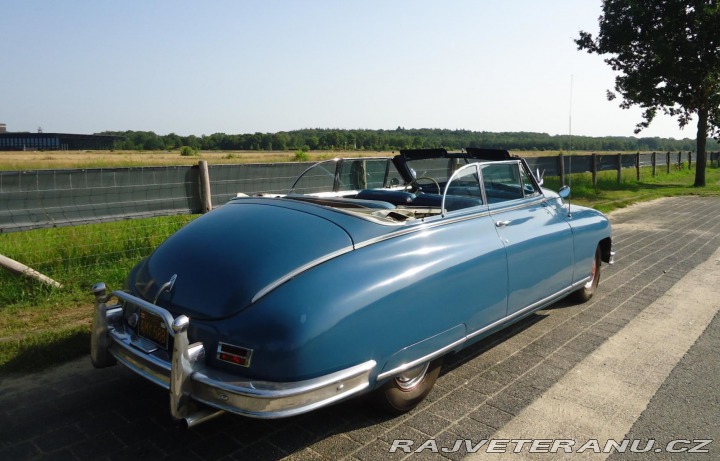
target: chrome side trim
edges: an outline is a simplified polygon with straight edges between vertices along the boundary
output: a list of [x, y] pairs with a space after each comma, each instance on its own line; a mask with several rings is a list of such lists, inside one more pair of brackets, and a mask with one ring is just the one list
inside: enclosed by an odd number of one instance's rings
[[349, 246], [314, 260], [297, 268], [272, 282], [257, 292], [252, 299], [250, 303], [254, 303], [261, 298], [279, 286], [293, 278], [301, 273], [336, 257], [354, 250], [353, 246]]
[[572, 291], [578, 288], [588, 282], [592, 277], [593, 276], [588, 276], [584, 278], [577, 282], [573, 283], [569, 289], [569, 291]]
[[476, 212], [468, 214], [463, 214], [459, 216], [453, 216], [442, 218], [432, 222], [424, 222], [416, 225], [410, 224], [412, 227], [390, 232], [384, 235], [372, 238], [356, 244], [355, 249], [362, 248], [386, 240], [406, 235], [415, 232], [419, 232], [437, 227], [443, 225], [455, 223], [489, 216], [507, 211], [517, 210], [527, 207], [536, 206], [547, 200], [542, 195], [538, 198], [534, 198], [531, 202], [527, 202], [510, 207], [494, 210], [485, 210], [481, 212]]
[[384, 380], [427, 361], [433, 360], [458, 347], [469, 340], [474, 338], [516, 318], [527, 314], [553, 303], [588, 282], [592, 277], [589, 276], [574, 283], [570, 286], [554, 294], [536, 302], [510, 315], [496, 321], [491, 324], [472, 333], [432, 353], [382, 373], [377, 376], [377, 381]]
[[416, 232], [420, 232], [443, 225], [470, 220], [489, 216], [490, 212], [486, 211], [464, 214], [460, 216], [445, 218], [437, 221], [429, 222], [421, 222], [418, 224], [408, 224], [414, 227], [410, 227], [395, 231], [392, 231], [387, 234], [372, 238], [355, 244], [355, 249], [362, 248], [377, 243]]
[[[536, 206], [540, 204], [546, 200], [545, 196], [540, 196], [534, 198], [530, 201], [525, 202], [515, 205], [502, 208], [498, 208], [490, 209], [489, 212], [490, 215], [511, 211], [522, 209], [527, 207]], [[518, 200], [531, 200], [527, 198], [517, 199]]]
[[465, 338], [471, 339], [496, 327], [502, 324], [532, 312], [553, 303], [574, 290], [579, 288], [589, 281], [592, 277], [588, 276], [566, 288], [561, 290], [556, 293], [538, 301], [520, 310], [470, 334]]
[[377, 381], [380, 381], [398, 374], [423, 363], [437, 358], [462, 344], [467, 340], [467, 336], [450, 344], [432, 353], [382, 373], [377, 376]]

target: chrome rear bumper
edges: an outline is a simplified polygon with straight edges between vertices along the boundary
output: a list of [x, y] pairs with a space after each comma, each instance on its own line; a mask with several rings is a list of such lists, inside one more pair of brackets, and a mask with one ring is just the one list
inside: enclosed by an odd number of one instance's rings
[[[191, 426], [201, 423], [226, 411], [257, 418], [280, 418], [303, 413], [353, 395], [369, 387], [370, 374], [377, 364], [372, 360], [325, 376], [297, 382], [277, 382], [246, 380], [224, 371], [205, 367], [205, 349], [202, 343], [189, 344], [187, 330], [190, 319], [182, 314], [175, 319], [167, 310], [121, 291], [114, 291], [108, 295], [104, 284], [100, 283], [92, 287], [96, 300], [91, 339], [91, 358], [94, 366], [100, 368], [114, 365], [118, 361], [139, 375], [169, 390], [171, 415]], [[130, 328], [125, 319], [127, 306], [149, 311], [163, 319], [173, 344], [169, 362], [149, 341], [140, 337]], [[110, 303], [115, 298], [121, 302]]]

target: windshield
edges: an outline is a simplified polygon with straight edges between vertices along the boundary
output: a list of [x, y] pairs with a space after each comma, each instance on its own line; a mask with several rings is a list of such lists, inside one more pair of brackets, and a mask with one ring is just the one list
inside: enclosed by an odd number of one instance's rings
[[459, 168], [470, 163], [478, 162], [479, 160], [471, 158], [429, 158], [425, 159], [416, 159], [407, 161], [407, 165], [414, 178], [431, 177], [439, 183], [446, 183], [448, 178]]
[[366, 189], [384, 188], [403, 183], [402, 177], [390, 159], [384, 158], [357, 158], [355, 159], [337, 159], [320, 162], [309, 168], [296, 179], [290, 192], [304, 194], [317, 194], [351, 192]]
[[384, 188], [402, 182], [402, 178], [392, 162], [388, 159], [349, 159], [341, 163], [340, 168], [339, 177], [340, 181], [338, 191], [371, 189]]
[[318, 163], [309, 168], [297, 178], [291, 188], [291, 192], [305, 194], [312, 194], [333, 191], [335, 180], [335, 176], [337, 165], [337, 160], [331, 160]]

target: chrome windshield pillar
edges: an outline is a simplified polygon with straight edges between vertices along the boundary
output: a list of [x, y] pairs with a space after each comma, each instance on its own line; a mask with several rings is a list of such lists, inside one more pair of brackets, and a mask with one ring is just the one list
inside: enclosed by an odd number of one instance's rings
[[116, 364], [116, 358], [110, 354], [108, 349], [111, 343], [109, 335], [109, 315], [121, 315], [122, 309], [117, 305], [107, 305], [109, 298], [106, 287], [104, 283], [98, 283], [93, 286], [93, 293], [95, 297], [95, 305], [91, 335], [91, 360], [94, 367], [101, 368], [112, 366]]

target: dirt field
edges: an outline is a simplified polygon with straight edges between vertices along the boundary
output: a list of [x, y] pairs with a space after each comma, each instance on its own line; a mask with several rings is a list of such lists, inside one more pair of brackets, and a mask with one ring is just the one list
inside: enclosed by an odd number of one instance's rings
[[[22, 152], [0, 152], [0, 170], [56, 169], [71, 168], [92, 168], [138, 166], [194, 165], [201, 160], [205, 160], [212, 164], [259, 163], [291, 162], [295, 161], [295, 152], [285, 151], [270, 151], [266, 152], [248, 151], [225, 151], [201, 152], [196, 156], [181, 156], [179, 151], [52, 151], [35, 152], [26, 151]], [[391, 156], [393, 152], [325, 151], [308, 152], [309, 161], [314, 161], [339, 157], [380, 156]]]
[[[181, 156], [179, 151], [32, 151], [22, 152], [0, 152], [0, 170], [10, 171], [38, 169], [94, 168], [146, 166], [193, 165], [204, 159], [212, 164], [263, 163], [288, 162], [296, 161], [294, 151], [270, 151], [266, 152], [250, 151], [223, 151], [201, 152], [196, 156]], [[310, 151], [308, 161], [315, 161], [340, 157], [388, 157], [396, 154], [392, 151], [371, 151]], [[524, 157], [532, 157], [544, 155], [557, 155], [559, 151], [512, 151], [512, 153]], [[588, 152], [572, 152], [576, 155], [585, 154]]]

